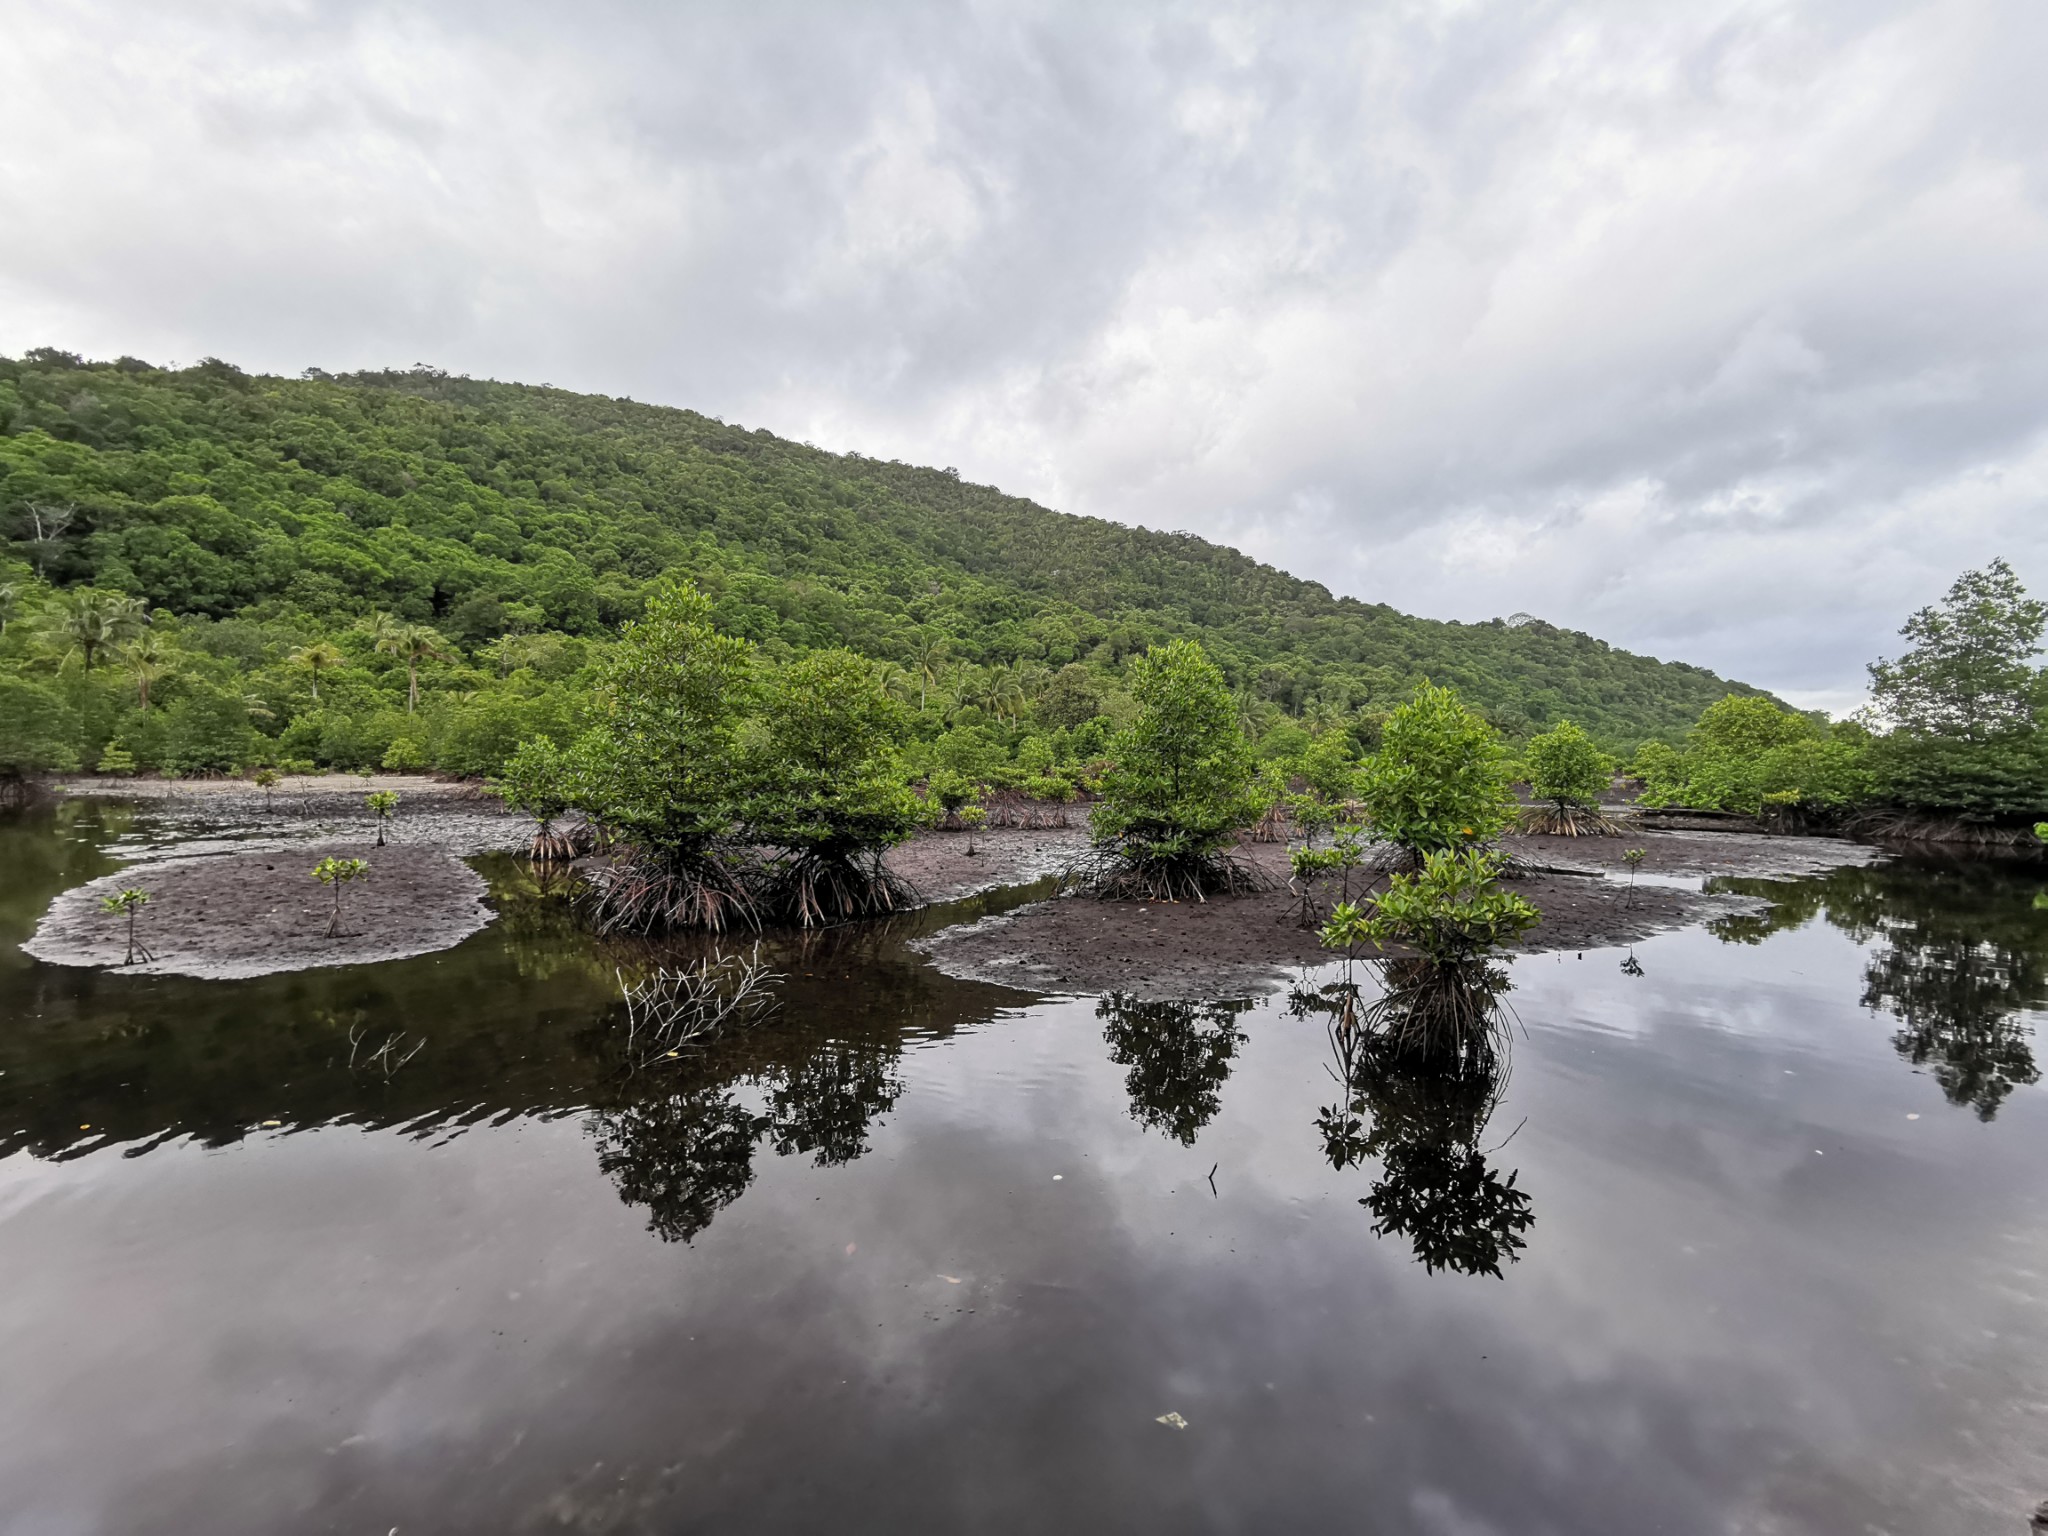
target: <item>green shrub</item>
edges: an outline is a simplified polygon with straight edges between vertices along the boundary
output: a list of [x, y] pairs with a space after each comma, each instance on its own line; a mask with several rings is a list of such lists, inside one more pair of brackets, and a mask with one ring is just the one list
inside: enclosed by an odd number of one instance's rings
[[1035, 799], [1059, 803], [1071, 802], [1077, 796], [1073, 782], [1064, 777], [1051, 775], [1029, 777], [1024, 784], [1025, 791]]
[[1334, 909], [1320, 936], [1327, 947], [1351, 950], [1368, 943], [1378, 947], [1402, 946], [1437, 964], [1455, 964], [1479, 959], [1516, 940], [1542, 917], [1532, 904], [1499, 886], [1500, 855], [1476, 849], [1461, 852], [1438, 851], [1427, 854], [1417, 872], [1390, 876], [1388, 889], [1365, 908], [1346, 902]]
[[1596, 809], [1611, 779], [1612, 763], [1577, 726], [1568, 720], [1529, 741], [1523, 756], [1528, 785], [1535, 799], [1552, 802], [1560, 811], [1570, 808]]
[[845, 649], [813, 652], [776, 670], [766, 686], [761, 729], [752, 741], [748, 768], [749, 798], [744, 817], [750, 838], [782, 853], [769, 884], [771, 909], [806, 925], [832, 922], [909, 903], [909, 893], [881, 862], [883, 852], [910, 836], [923, 819], [922, 803], [904, 782], [898, 754], [910, 720], [905, 707], [888, 695], [869, 660]]
[[1219, 849], [1264, 810], [1255, 791], [1257, 763], [1239, 725], [1238, 710], [1220, 672], [1194, 641], [1175, 641], [1136, 659], [1131, 666], [1131, 690], [1140, 708], [1136, 720], [1117, 735], [1110, 752], [1113, 762], [1091, 821], [1094, 843], [1137, 881], [1130, 894], [1194, 893], [1230, 873], [1212, 862]]
[[252, 759], [258, 749], [258, 735], [249, 722], [248, 707], [240, 696], [205, 686], [190, 687], [165, 713], [164, 764], [183, 773], [228, 773], [237, 771]]
[[1357, 786], [1358, 766], [1349, 737], [1342, 730], [1328, 729], [1314, 739], [1295, 761], [1295, 771], [1313, 794], [1327, 804], [1340, 804], [1352, 798]]
[[1386, 719], [1379, 751], [1366, 761], [1358, 777], [1358, 795], [1374, 838], [1400, 846], [1417, 859], [1432, 852], [1462, 851], [1493, 841], [1508, 824], [1516, 808], [1506, 786], [1503, 749], [1491, 725], [1461, 702], [1454, 690], [1425, 683]]

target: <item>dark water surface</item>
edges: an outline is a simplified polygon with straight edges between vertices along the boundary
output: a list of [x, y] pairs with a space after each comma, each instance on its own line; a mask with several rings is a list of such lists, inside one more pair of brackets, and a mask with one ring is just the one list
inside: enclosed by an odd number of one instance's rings
[[786, 1007], [764, 1030], [646, 1074], [624, 1071], [615, 1035], [613, 965], [511, 861], [485, 861], [501, 919], [454, 951], [406, 962], [218, 984], [41, 966], [14, 949], [56, 891], [106, 871], [134, 826], [118, 809], [73, 806], [0, 825], [0, 1525], [7, 1533], [691, 1531], [1349, 1531], [1459, 1536], [1547, 1533], [2021, 1533], [2048, 1488], [2048, 1104], [2036, 1082], [2031, 1029], [2048, 994], [2048, 881], [2038, 865], [1902, 865], [1745, 887], [1774, 910], [1635, 946], [1516, 962], [1512, 1072], [1474, 1084], [1339, 1058], [1317, 993], [1189, 1009], [1033, 996], [944, 979], [900, 946], [914, 926], [782, 949]]

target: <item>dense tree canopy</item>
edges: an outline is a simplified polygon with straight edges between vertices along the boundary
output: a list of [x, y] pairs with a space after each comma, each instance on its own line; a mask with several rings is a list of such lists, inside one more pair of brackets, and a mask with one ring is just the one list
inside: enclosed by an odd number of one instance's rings
[[[681, 410], [415, 370], [339, 377], [257, 378], [216, 360], [174, 371], [139, 362], [94, 363], [46, 349], [0, 363], [0, 584], [0, 669], [27, 660], [19, 617], [40, 609], [36, 646], [66, 630], [85, 671], [98, 675], [143, 612], [174, 620], [182, 676], [264, 696], [253, 722], [278, 758], [352, 766], [397, 753], [463, 772], [494, 771], [522, 729], [568, 730], [569, 695], [550, 698], [668, 574], [688, 575], [706, 596], [716, 628], [770, 654], [840, 646], [898, 665], [928, 765], [973, 772], [1011, 762], [1028, 729], [1070, 732], [1060, 751], [1085, 758], [1130, 711], [1121, 668], [1156, 642], [1197, 638], [1224, 673], [1257, 736], [1318, 710], [1352, 720], [1358, 747], [1371, 747], [1371, 723], [1426, 675], [1452, 685], [1512, 736], [1568, 715], [1615, 747], [1678, 733], [1731, 685], [1700, 669], [1646, 659], [1544, 624], [1444, 624], [1343, 598], [1200, 539], [1063, 515], [939, 471], [827, 452]], [[41, 758], [53, 727], [86, 767], [125, 726], [115, 706], [75, 698], [16, 755]]]

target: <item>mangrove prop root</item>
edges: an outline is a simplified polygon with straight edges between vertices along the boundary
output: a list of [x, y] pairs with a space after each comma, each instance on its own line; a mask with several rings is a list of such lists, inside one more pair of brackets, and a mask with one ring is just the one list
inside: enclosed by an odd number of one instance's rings
[[607, 868], [592, 873], [583, 891], [591, 925], [600, 933], [654, 933], [690, 928], [721, 932], [734, 925], [758, 926], [755, 904], [735, 872], [714, 855], [673, 858], [639, 852]]
[[791, 856], [772, 865], [764, 876], [760, 899], [762, 908], [774, 917], [806, 928], [829, 926], [861, 918], [880, 916], [908, 909], [918, 904], [914, 889], [887, 867], [878, 851], [843, 854], [807, 853]]
[[1523, 810], [1520, 820], [1523, 832], [1534, 835], [1576, 837], [1582, 836], [1611, 837], [1626, 835], [1631, 828], [1595, 809], [1546, 805]]
[[1272, 889], [1273, 881], [1254, 866], [1223, 851], [1159, 853], [1127, 847], [1095, 850], [1069, 868], [1062, 880], [1101, 899], [1156, 901], [1205, 901], [1210, 895], [1244, 895]]

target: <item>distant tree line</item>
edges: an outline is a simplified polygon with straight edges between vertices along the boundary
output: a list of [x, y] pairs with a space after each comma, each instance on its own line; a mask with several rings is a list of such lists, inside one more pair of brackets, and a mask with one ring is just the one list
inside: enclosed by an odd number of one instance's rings
[[520, 738], [575, 735], [602, 654], [664, 576], [687, 576], [707, 600], [714, 625], [777, 663], [815, 649], [863, 655], [910, 714], [905, 759], [921, 772], [1018, 785], [1100, 757], [1107, 737], [1134, 717], [1129, 662], [1177, 638], [1198, 641], [1226, 680], [1237, 715], [1261, 760], [1292, 762], [1334, 724], [1362, 752], [1380, 720], [1425, 677], [1454, 687], [1512, 740], [1570, 716], [1613, 752], [1680, 734], [1705, 705], [1740, 686], [1540, 623], [1451, 625], [1344, 599], [1202, 540], [1058, 514], [943, 472], [821, 451], [683, 411], [416, 371], [290, 380], [248, 375], [218, 360], [176, 370], [41, 350], [0, 362], [0, 678], [0, 772], [97, 767], [104, 753], [148, 771], [215, 772], [260, 763], [494, 773]]

